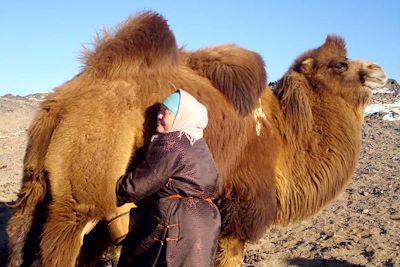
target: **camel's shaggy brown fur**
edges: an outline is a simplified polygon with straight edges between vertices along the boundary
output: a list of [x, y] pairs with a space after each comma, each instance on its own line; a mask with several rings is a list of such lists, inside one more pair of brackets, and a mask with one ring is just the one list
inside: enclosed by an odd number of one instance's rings
[[202, 76], [207, 77], [215, 87], [219, 89], [232, 103], [237, 110], [243, 115], [252, 111], [258, 104], [259, 99], [265, 88], [266, 75], [263, 61], [260, 56], [256, 53], [239, 48], [232, 45], [227, 45], [218, 47], [196, 51], [187, 56], [185, 64]]
[[[32, 251], [40, 251], [35, 263], [45, 266], [73, 266], [77, 260], [83, 237], [97, 223], [118, 212], [115, 207], [115, 181], [129, 168], [133, 168], [144, 156], [151, 135], [154, 131], [155, 114], [160, 101], [178, 87], [187, 90], [208, 108], [210, 121], [205, 136], [215, 159], [222, 180], [219, 205], [223, 219], [217, 266], [234, 266], [241, 260], [245, 241], [258, 239], [272, 223], [284, 225], [301, 220], [315, 213], [342, 190], [354, 171], [360, 147], [360, 130], [362, 123], [362, 111], [369, 98], [369, 89], [383, 85], [387, 78], [378, 66], [367, 62], [347, 60], [343, 39], [329, 35], [324, 45], [299, 57], [281, 80], [275, 92], [264, 87], [266, 76], [262, 60], [256, 53], [230, 45], [205, 49], [191, 53], [177, 49], [174, 37], [165, 20], [158, 14], [147, 12], [128, 20], [113, 34], [108, 34], [97, 40], [95, 51], [86, 53], [84, 69], [77, 77], [56, 89], [43, 103], [29, 130], [29, 142], [25, 156], [23, 186], [8, 228], [10, 243], [9, 266], [29, 265], [34, 260]], [[35, 248], [27, 241], [40, 232], [40, 246]], [[34, 223], [38, 217], [43, 219], [38, 223]]]

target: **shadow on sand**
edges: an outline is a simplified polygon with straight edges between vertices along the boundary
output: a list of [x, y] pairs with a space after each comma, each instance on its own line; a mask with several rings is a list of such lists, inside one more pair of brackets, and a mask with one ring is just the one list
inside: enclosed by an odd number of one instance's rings
[[288, 265], [292, 265], [300, 267], [365, 267], [362, 265], [355, 265], [342, 260], [337, 260], [331, 259], [333, 260], [321, 259], [312, 259], [294, 258], [296, 259], [291, 259], [287, 261]]
[[6, 265], [8, 254], [8, 248], [7, 250], [8, 244], [8, 236], [6, 230], [7, 225], [11, 215], [12, 208], [6, 205], [8, 204], [6, 203], [0, 202], [0, 267], [5, 267]]

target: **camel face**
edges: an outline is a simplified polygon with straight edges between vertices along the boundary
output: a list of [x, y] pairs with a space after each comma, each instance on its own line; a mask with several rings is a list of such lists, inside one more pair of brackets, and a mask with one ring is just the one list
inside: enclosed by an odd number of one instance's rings
[[348, 102], [356, 106], [360, 105], [364, 106], [367, 103], [370, 96], [370, 90], [382, 86], [386, 83], [387, 78], [383, 70], [378, 65], [368, 61], [352, 61], [347, 58], [347, 53], [344, 40], [340, 37], [328, 36], [324, 44], [319, 48], [306, 52], [296, 60], [292, 67], [292, 70], [298, 72], [306, 77], [311, 88], [318, 93], [330, 93], [335, 95], [339, 95]]

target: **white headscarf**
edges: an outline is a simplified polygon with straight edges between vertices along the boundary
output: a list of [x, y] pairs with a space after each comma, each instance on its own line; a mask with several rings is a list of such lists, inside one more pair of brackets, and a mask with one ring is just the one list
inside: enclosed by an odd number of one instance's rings
[[179, 88], [180, 97], [180, 101], [178, 110], [172, 127], [171, 132], [178, 131], [186, 135], [192, 145], [194, 144], [194, 142], [203, 137], [203, 131], [208, 123], [208, 117], [207, 108], [191, 95], [187, 92]]

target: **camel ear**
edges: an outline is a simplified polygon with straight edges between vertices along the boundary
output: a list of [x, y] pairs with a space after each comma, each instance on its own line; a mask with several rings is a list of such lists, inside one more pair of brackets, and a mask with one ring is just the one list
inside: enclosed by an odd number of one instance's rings
[[315, 62], [313, 58], [308, 58], [304, 60], [301, 63], [300, 69], [301, 73], [306, 74], [311, 74], [314, 66], [314, 62]]
[[311, 130], [313, 118], [312, 111], [310, 103], [310, 99], [307, 93], [311, 92], [306, 78], [302, 75], [294, 71], [291, 71], [283, 77], [278, 88], [276, 92], [277, 95], [280, 100], [281, 106], [285, 116], [285, 119], [290, 127], [291, 127], [296, 135], [301, 133], [306, 134]]

